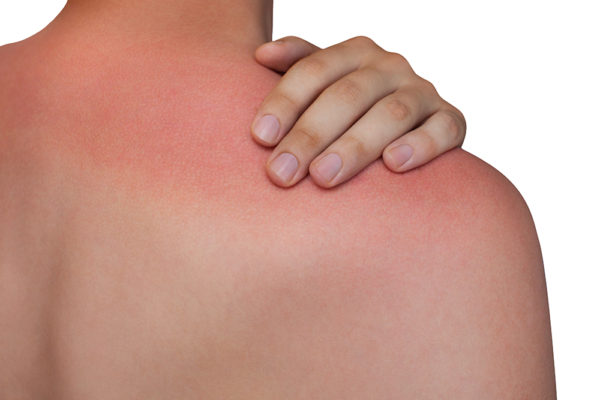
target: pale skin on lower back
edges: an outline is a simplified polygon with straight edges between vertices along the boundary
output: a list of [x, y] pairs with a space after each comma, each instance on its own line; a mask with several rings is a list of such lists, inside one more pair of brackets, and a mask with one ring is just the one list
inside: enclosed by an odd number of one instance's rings
[[421, 168], [401, 176], [388, 171], [379, 159], [352, 180], [332, 190], [321, 189], [307, 179], [288, 190], [272, 185], [263, 170], [270, 151], [253, 143], [248, 128], [260, 101], [279, 77], [246, 58], [202, 52], [202, 58], [173, 49], [129, 48], [126, 57], [97, 58], [92, 52], [79, 57], [77, 65], [60, 57], [46, 59], [43, 69], [25, 49], [3, 50], [19, 78], [0, 101], [3, 106], [0, 159], [1, 247], [0, 314], [4, 328], [0, 334], [0, 397], [76, 399], [137, 398], [274, 399], [551, 398], [555, 396], [549, 323], [541, 253], [529, 211], [516, 189], [497, 171], [461, 149], [452, 151]]

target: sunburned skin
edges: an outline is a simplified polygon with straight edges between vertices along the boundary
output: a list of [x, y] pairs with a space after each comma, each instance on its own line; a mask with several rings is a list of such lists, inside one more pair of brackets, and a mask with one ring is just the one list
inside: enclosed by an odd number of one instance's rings
[[[7, 98], [12, 99], [5, 123], [15, 131], [27, 129], [27, 135], [14, 135], [15, 145], [28, 149], [33, 146], [44, 154], [33, 156], [57, 158], [64, 164], [70, 162], [75, 169], [102, 176], [124, 189], [133, 188], [136, 195], [141, 191], [160, 200], [192, 206], [200, 200], [209, 201], [218, 195], [218, 203], [236, 205], [242, 199], [260, 201], [272, 206], [304, 196], [327, 202], [328, 207], [342, 207], [351, 200], [347, 195], [349, 189], [360, 198], [376, 198], [391, 190], [390, 186], [403, 186], [417, 183], [422, 190], [439, 182], [429, 183], [417, 174], [398, 175], [385, 170], [381, 160], [377, 160], [350, 183], [334, 190], [323, 190], [312, 183], [310, 176], [300, 183], [298, 190], [282, 189], [269, 183], [263, 168], [271, 150], [258, 145], [250, 138], [249, 125], [260, 102], [279, 80], [279, 75], [259, 65], [248, 55], [207, 46], [189, 50], [153, 42], [116, 51], [64, 50], [59, 57], [44, 58], [43, 51], [30, 51], [27, 58], [13, 57], [28, 67], [9, 89]], [[32, 155], [23, 152], [22, 157], [29, 160]], [[459, 150], [455, 156], [465, 157], [465, 153]], [[467, 176], [454, 179], [465, 180]]]
[[518, 191], [495, 169], [460, 148], [406, 174], [393, 174], [378, 160], [353, 179], [333, 189], [321, 189], [308, 178], [286, 190], [271, 183], [263, 169], [270, 152], [252, 141], [248, 127], [261, 101], [280, 77], [255, 63], [250, 54], [237, 54], [219, 46], [178, 47], [167, 41], [128, 46], [125, 50], [80, 48], [42, 37], [1, 49], [0, 138], [0, 398], [51, 399], [175, 398], [180, 399], [268, 399], [551, 398], [555, 396], [548, 312], [541, 254], [531, 215]]

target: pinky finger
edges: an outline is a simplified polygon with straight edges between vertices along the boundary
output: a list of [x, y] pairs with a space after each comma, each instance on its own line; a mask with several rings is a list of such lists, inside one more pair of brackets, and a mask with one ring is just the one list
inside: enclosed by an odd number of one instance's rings
[[419, 127], [407, 133], [388, 145], [384, 150], [383, 155], [384, 162], [389, 169], [395, 172], [404, 172], [425, 164], [449, 150], [462, 145], [466, 132], [466, 121], [460, 112], [447, 108], [438, 111], [432, 115]]

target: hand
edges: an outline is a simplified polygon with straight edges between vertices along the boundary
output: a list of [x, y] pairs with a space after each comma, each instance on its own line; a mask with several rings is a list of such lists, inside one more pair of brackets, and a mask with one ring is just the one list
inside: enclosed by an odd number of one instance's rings
[[252, 131], [255, 141], [264, 146], [277, 145], [267, 163], [267, 174], [277, 186], [290, 187], [306, 176], [308, 170], [315, 183], [324, 188], [331, 188], [351, 178], [383, 154], [384, 163], [393, 172], [404, 172], [424, 164], [441, 154], [463, 143], [466, 131], [466, 121], [459, 110], [441, 98], [432, 84], [415, 73], [402, 55], [384, 50], [367, 37], [359, 36], [324, 49], [320, 48], [297, 37], [290, 36], [259, 46], [255, 55], [258, 62], [271, 69], [286, 73], [262, 103], [252, 124]]

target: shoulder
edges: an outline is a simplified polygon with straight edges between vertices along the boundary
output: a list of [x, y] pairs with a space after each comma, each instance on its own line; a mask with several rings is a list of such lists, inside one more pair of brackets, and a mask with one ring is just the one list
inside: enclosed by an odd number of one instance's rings
[[[416, 393], [424, 397], [480, 398], [499, 399], [508, 397], [555, 398], [553, 361], [548, 307], [542, 259], [534, 224], [524, 199], [507, 178], [490, 165], [461, 149], [455, 149], [413, 172], [400, 175], [388, 171], [382, 163], [374, 163], [362, 174], [333, 191], [313, 188], [312, 183], [302, 184], [307, 193], [300, 193], [304, 219], [297, 210], [287, 207], [285, 223], [277, 223], [279, 236], [274, 238], [279, 252], [294, 262], [294, 270], [280, 275], [279, 286], [300, 288], [301, 300], [293, 290], [269, 296], [270, 304], [280, 304], [292, 301], [310, 322], [327, 320], [329, 331], [337, 335], [321, 340], [339, 348], [370, 350], [343, 353], [337, 361], [342, 365], [367, 365], [380, 372], [370, 382], [395, 397], [414, 397]], [[369, 375], [369, 371], [359, 368], [345, 377], [350, 383]]]
[[[388, 170], [380, 159], [347, 187], [348, 201], [338, 196], [339, 212], [332, 203], [327, 219], [344, 228], [344, 232], [335, 233], [338, 243], [345, 237], [347, 241], [346, 250], [339, 254], [350, 265], [355, 259], [363, 260], [363, 264], [357, 266], [356, 273], [368, 280], [373, 268], [384, 268], [390, 273], [411, 273], [418, 269], [425, 269], [436, 275], [452, 272], [455, 276], [488, 274], [506, 282], [516, 276], [525, 279], [534, 278], [543, 282], [543, 266], [541, 250], [534, 222], [527, 203], [516, 187], [499, 171], [479, 158], [461, 149], [456, 149], [411, 172], [399, 175]], [[366, 255], [376, 256], [377, 265], [364, 262]]]
[[508, 179], [490, 165], [461, 149], [456, 149], [409, 173], [396, 175], [378, 161], [351, 180], [333, 189], [321, 189], [308, 180], [300, 183], [297, 191], [273, 192], [276, 196], [269, 198], [269, 216], [260, 227], [261, 235], [252, 243], [275, 260], [267, 266], [255, 283], [266, 300], [265, 326], [272, 326], [285, 333], [285, 343], [290, 348], [311, 348], [315, 354], [335, 354], [336, 365], [353, 366], [338, 373], [343, 382], [369, 382], [356, 390], [366, 396], [376, 388], [391, 397], [512, 398], [555, 398], [550, 325], [542, 260], [534, 224], [524, 199]]
[[[403, 174], [393, 173], [386, 168], [380, 158], [352, 179], [334, 189], [322, 189], [310, 182], [302, 182], [302, 195], [304, 202], [317, 218], [332, 218], [347, 219], [346, 224], [356, 225], [356, 234], [365, 233], [369, 238], [369, 246], [376, 246], [378, 241], [389, 245], [391, 239], [405, 242], [409, 238], [452, 243], [458, 241], [479, 241], [497, 234], [498, 238], [531, 245], [532, 251], [537, 240], [534, 224], [528, 206], [518, 190], [501, 172], [477, 157], [462, 149], [454, 149], [421, 167]], [[321, 204], [322, 213], [312, 208], [315, 202]]]
[[[495, 398], [524, 396], [553, 398], [554, 382], [550, 325], [542, 255], [534, 223], [525, 200], [511, 182], [492, 166], [465, 151], [456, 149], [411, 173], [401, 176], [389, 175], [378, 168], [359, 179], [355, 186], [363, 189], [360, 202], [363, 214], [354, 214], [355, 221], [348, 221], [356, 237], [347, 239], [347, 245], [341, 256], [346, 276], [336, 275], [327, 284], [354, 287], [356, 293], [348, 297], [348, 303], [359, 309], [370, 308], [368, 319], [375, 318], [379, 337], [386, 332], [386, 351], [403, 359], [419, 356], [419, 367], [404, 370], [401, 374], [411, 385], [425, 376], [433, 375], [445, 378], [427, 388], [434, 397], [448, 391], [448, 382], [469, 382], [469, 386], [459, 387], [451, 397], [462, 398], [467, 392], [478, 393], [477, 397]], [[376, 175], [382, 175], [380, 181], [373, 181]], [[367, 184], [371, 184], [373, 191], [367, 191]]]
[[333, 275], [322, 269], [333, 285], [348, 278], [369, 288], [383, 285], [402, 286], [406, 275], [419, 274], [422, 284], [433, 278], [436, 285], [447, 285], [447, 279], [479, 277], [488, 284], [506, 284], [513, 279], [543, 283], [543, 267], [541, 251], [533, 219], [525, 201], [515, 186], [500, 172], [480, 159], [461, 149], [455, 149], [413, 171], [398, 175], [388, 170], [380, 159], [351, 180], [333, 189], [322, 189], [308, 179], [299, 183], [297, 188], [287, 189], [253, 186], [262, 203], [254, 201], [243, 209], [246, 216], [268, 216], [260, 226], [261, 232], [276, 243], [282, 243], [281, 252], [294, 252], [307, 268], [322, 268], [323, 263], [345, 266]]
[[[474, 235], [486, 231], [491, 234], [494, 226], [502, 225], [503, 229], [516, 229], [520, 230], [526, 226], [533, 228], [533, 221], [527, 205], [517, 188], [500, 171], [474, 155], [462, 149], [454, 149], [420, 168], [399, 177], [393, 173], [385, 174], [389, 177], [381, 182], [386, 184], [387, 190], [381, 188], [397, 217], [406, 218], [408, 213], [419, 219], [420, 224], [431, 228], [438, 227], [439, 234], [449, 234], [448, 239], [462, 235]], [[512, 222], [520, 226], [507, 226]], [[444, 232], [439, 231], [441, 227], [447, 228]], [[391, 184], [395, 176], [398, 182]]]

